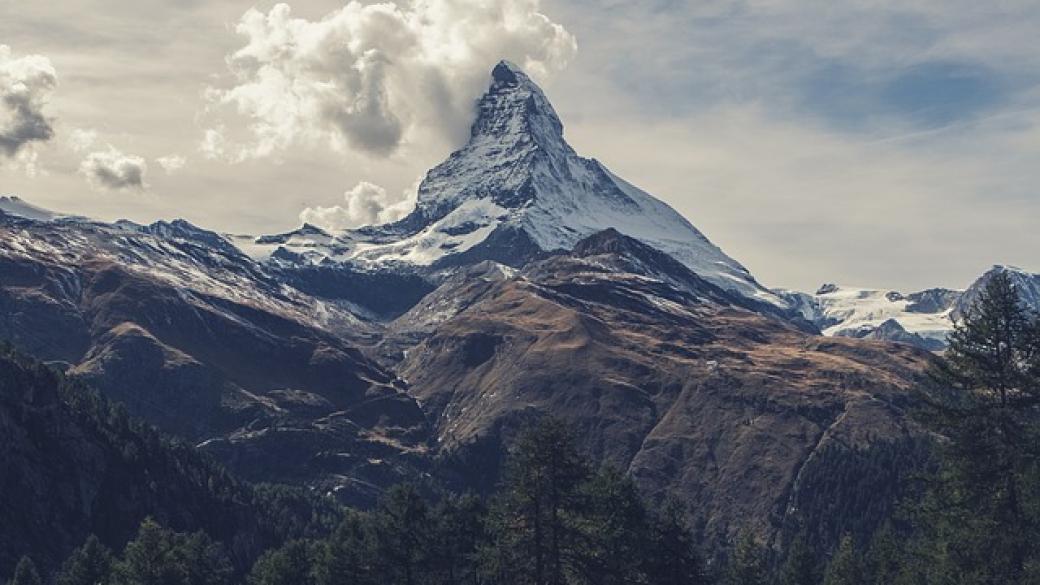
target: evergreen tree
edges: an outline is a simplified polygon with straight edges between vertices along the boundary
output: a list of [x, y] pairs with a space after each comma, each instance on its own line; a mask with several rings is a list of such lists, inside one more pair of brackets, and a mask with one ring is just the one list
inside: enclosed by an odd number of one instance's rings
[[703, 560], [697, 549], [694, 537], [687, 524], [685, 507], [677, 501], [669, 501], [653, 523], [652, 532], [645, 555], [647, 581], [656, 585], [704, 585], [711, 582]]
[[377, 582], [373, 579], [372, 561], [373, 549], [371, 531], [368, 525], [368, 517], [358, 512], [352, 512], [347, 515], [334, 532], [321, 546], [316, 567], [316, 576], [318, 585], [339, 585], [345, 583], [352, 585], [364, 585]]
[[824, 585], [866, 585], [863, 562], [855, 546], [854, 541], [851, 536], [845, 536], [827, 567], [824, 580]]
[[82, 546], [76, 549], [65, 562], [57, 578], [57, 585], [106, 585], [110, 582], [113, 565], [113, 559], [111, 551], [101, 543], [96, 536], [91, 535]]
[[42, 585], [42, 581], [35, 565], [31, 559], [27, 556], [23, 556], [16, 566], [13, 577], [10, 582], [10, 585]]
[[430, 570], [436, 577], [436, 582], [445, 585], [479, 584], [478, 563], [478, 549], [486, 539], [486, 510], [479, 498], [469, 495], [460, 497], [451, 496], [444, 498], [433, 511], [433, 533], [431, 541], [433, 548]]
[[948, 351], [931, 371], [931, 379], [921, 395], [925, 404], [922, 421], [944, 439], [941, 443], [942, 465], [922, 512], [925, 537], [931, 544], [931, 572], [958, 576], [963, 581], [1020, 583], [1031, 560], [1037, 560], [1037, 539], [1040, 535], [1040, 469], [1040, 322], [1023, 308], [1011, 278], [1002, 273], [991, 278], [975, 304], [951, 332]]
[[647, 514], [635, 484], [616, 469], [604, 468], [582, 487], [585, 507], [578, 519], [581, 540], [575, 564], [576, 582], [599, 585], [618, 585], [640, 581], [647, 554], [650, 535]]
[[112, 573], [115, 585], [226, 585], [230, 580], [232, 570], [230, 561], [221, 546], [211, 541], [209, 537], [201, 532], [190, 535], [180, 534], [164, 529], [149, 517], [141, 525], [135, 538], [126, 545], [121, 559], [115, 566]]
[[[277, 549], [268, 552], [261, 556], [255, 564], [248, 577], [248, 584], [253, 585], [315, 585], [314, 571], [312, 571], [313, 559], [309, 545], [305, 541], [295, 540], [289, 542]], [[352, 583], [348, 581], [341, 581], [345, 583]]]
[[506, 480], [500, 491], [492, 518], [494, 548], [489, 557], [488, 568], [491, 574], [490, 578], [499, 582], [524, 583], [535, 585], [564, 585], [567, 572], [573, 568], [579, 536], [576, 519], [584, 506], [579, 488], [588, 476], [588, 471], [577, 452], [574, 439], [568, 429], [562, 422], [552, 419], [543, 419], [537, 426], [520, 437], [507, 465]]
[[744, 532], [739, 538], [731, 556], [725, 578], [725, 585], [764, 585], [769, 582], [764, 549], [758, 545], [750, 532]]
[[389, 584], [416, 585], [423, 580], [432, 544], [430, 539], [431, 527], [429, 506], [413, 485], [403, 484], [391, 488], [384, 497], [374, 515], [373, 522], [375, 554], [381, 563], [379, 569], [381, 582]]
[[799, 535], [788, 547], [785, 562], [782, 569], [780, 581], [781, 585], [819, 585], [821, 579], [817, 562], [815, 556], [807, 544], [803, 535]]

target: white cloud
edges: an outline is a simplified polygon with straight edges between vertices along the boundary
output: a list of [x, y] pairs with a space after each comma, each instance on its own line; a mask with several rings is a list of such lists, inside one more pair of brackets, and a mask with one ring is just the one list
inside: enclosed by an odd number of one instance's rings
[[168, 175], [172, 174], [184, 168], [188, 160], [183, 156], [175, 154], [165, 156], [156, 158], [155, 161]]
[[537, 78], [564, 68], [577, 49], [574, 37], [539, 11], [539, 0], [413, 0], [407, 5], [350, 3], [315, 22], [292, 16], [289, 5], [279, 4], [266, 13], [251, 8], [239, 21], [235, 30], [247, 39], [246, 45], [227, 58], [238, 83], [229, 89], [207, 91], [212, 104], [232, 107], [249, 121], [247, 136], [232, 150], [218, 141], [226, 135], [220, 131], [203, 141], [208, 153], [239, 160], [276, 154], [298, 144], [329, 145], [337, 150], [354, 149], [376, 156], [388, 155], [423, 131], [458, 141], [463, 135], [471, 118], [473, 100], [484, 90], [492, 64], [504, 58], [517, 62]]
[[299, 215], [301, 222], [312, 224], [327, 230], [336, 231], [361, 226], [388, 223], [401, 219], [414, 208], [416, 190], [408, 190], [404, 199], [395, 202], [391, 200], [386, 190], [378, 185], [362, 181], [343, 195], [347, 204], [328, 207], [310, 207], [303, 210]]
[[49, 141], [54, 135], [52, 120], [43, 112], [58, 84], [57, 74], [49, 59], [40, 55], [31, 55], [15, 58], [7, 45], [0, 45], [0, 156], [22, 163], [30, 175], [35, 173], [36, 154], [34, 144]]
[[98, 134], [96, 130], [90, 129], [75, 128], [69, 133], [68, 144], [71, 149], [76, 152], [82, 152], [93, 146], [98, 141]]
[[142, 190], [147, 187], [145, 180], [147, 165], [144, 159], [139, 156], [125, 154], [109, 144], [106, 150], [93, 152], [87, 155], [80, 165], [79, 170], [95, 188], [114, 190], [128, 190], [133, 189]]

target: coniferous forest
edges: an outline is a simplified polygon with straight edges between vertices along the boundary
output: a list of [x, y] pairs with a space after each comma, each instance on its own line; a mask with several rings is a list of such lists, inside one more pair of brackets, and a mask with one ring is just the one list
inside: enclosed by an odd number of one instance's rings
[[[997, 276], [957, 326], [945, 355], [937, 359], [916, 393], [916, 418], [930, 439], [898, 448], [834, 458], [829, 477], [809, 478], [818, 489], [807, 497], [824, 500], [841, 490], [892, 490], [893, 509], [836, 509], [812, 524], [833, 535], [795, 531], [769, 546], [746, 530], [721, 550], [706, 550], [696, 528], [699, 513], [671, 501], [652, 506], [629, 478], [612, 467], [595, 468], [581, 455], [566, 423], [546, 417], [528, 429], [511, 450], [500, 481], [490, 497], [450, 493], [432, 484], [405, 484], [389, 489], [372, 510], [344, 509], [308, 492], [242, 483], [196, 452], [127, 417], [122, 408], [26, 359], [5, 352], [4, 401], [21, 396], [25, 406], [7, 405], [15, 421], [42, 404], [63, 428], [76, 427], [78, 439], [116, 453], [105, 486], [121, 486], [104, 507], [85, 514], [73, 528], [58, 528], [64, 517], [52, 515], [22, 542], [3, 542], [4, 552], [22, 549], [29, 554], [0, 559], [12, 569], [9, 584], [114, 585], [388, 585], [515, 584], [548, 585], [697, 584], [752, 585], [968, 585], [1040, 583], [1040, 321], [1023, 307], [1010, 280]], [[31, 493], [32, 484], [7, 478], [4, 490], [26, 500], [51, 496]], [[883, 475], [895, 457], [914, 461], [914, 474]], [[80, 539], [71, 554], [58, 558], [64, 542]], [[54, 404], [45, 404], [49, 387], [57, 387]]]

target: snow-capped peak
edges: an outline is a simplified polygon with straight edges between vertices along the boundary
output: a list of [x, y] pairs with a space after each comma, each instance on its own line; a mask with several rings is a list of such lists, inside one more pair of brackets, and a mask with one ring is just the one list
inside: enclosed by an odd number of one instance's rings
[[561, 120], [540, 87], [513, 64], [503, 61], [493, 68], [488, 91], [478, 100], [469, 142], [429, 172], [419, 187], [416, 210], [395, 224], [364, 228], [340, 234], [326, 248], [328, 254], [318, 259], [314, 248], [289, 250], [308, 262], [347, 262], [369, 268], [415, 266], [435, 268], [491, 260], [517, 267], [542, 252], [571, 249], [584, 237], [611, 228], [664, 252], [713, 284], [780, 307], [788, 306], [782, 299], [759, 285], [745, 268], [725, 254], [671, 207], [612, 174], [596, 160], [579, 157], [565, 140]]

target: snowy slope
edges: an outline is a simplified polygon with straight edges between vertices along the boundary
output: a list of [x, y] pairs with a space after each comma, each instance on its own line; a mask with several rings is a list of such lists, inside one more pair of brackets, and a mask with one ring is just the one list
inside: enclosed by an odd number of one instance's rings
[[[70, 218], [50, 214], [37, 219], [5, 211], [0, 216], [0, 262], [34, 262], [60, 268], [70, 274], [85, 264], [111, 262], [130, 272], [175, 286], [186, 301], [214, 307], [213, 299], [217, 299], [257, 308], [314, 327], [335, 331], [352, 331], [364, 329], [363, 325], [348, 308], [307, 295], [284, 283], [278, 276], [244, 254], [227, 239], [219, 234], [199, 228], [183, 220], [163, 221], [142, 225], [123, 220], [111, 224], [82, 218]], [[21, 201], [25, 209], [39, 209]], [[80, 283], [72, 282], [69, 287], [79, 287]]]
[[10, 215], [20, 216], [24, 218], [42, 221], [48, 221], [60, 217], [60, 215], [29, 203], [16, 196], [0, 196], [0, 212]]
[[[596, 160], [579, 157], [563, 138], [563, 125], [541, 89], [515, 66], [504, 61], [495, 67], [490, 88], [477, 104], [477, 114], [468, 144], [429, 172], [419, 188], [416, 208], [408, 217], [394, 224], [351, 230], [321, 242], [292, 235], [263, 237], [247, 247], [252, 255], [309, 263], [341, 262], [372, 270], [403, 267], [434, 268], [458, 262], [464, 253], [467, 264], [489, 259], [519, 265], [530, 259], [535, 251], [569, 250], [581, 239], [610, 227], [669, 254], [702, 277], [719, 286], [779, 307], [787, 303], [757, 283], [744, 267], [724, 253], [671, 207], [617, 177]], [[275, 254], [277, 246], [292, 254]]]
[[826, 284], [814, 294], [777, 290], [778, 294], [785, 298], [805, 319], [815, 324], [825, 335], [864, 338], [884, 339], [908, 343], [932, 350], [940, 349], [945, 346], [946, 337], [953, 327], [952, 315], [962, 292], [948, 289], [932, 289], [906, 295], [897, 291]]

